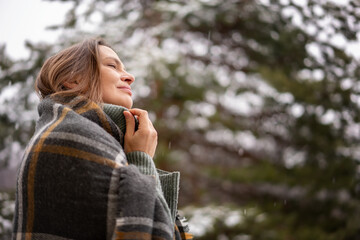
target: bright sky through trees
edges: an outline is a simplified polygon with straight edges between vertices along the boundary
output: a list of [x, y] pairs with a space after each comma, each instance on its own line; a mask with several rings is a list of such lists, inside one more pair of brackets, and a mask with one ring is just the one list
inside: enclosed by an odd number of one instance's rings
[[51, 42], [55, 41], [59, 34], [59, 31], [46, 30], [46, 27], [55, 24], [61, 23], [67, 10], [71, 7], [71, 4], [62, 3], [37, 0], [14, 0], [8, 1], [4, 0], [0, 0], [0, 44], [6, 43], [7, 53], [12, 57], [17, 59], [27, 57], [29, 53], [25, 47], [25, 40], [29, 40], [33, 42], [37, 42], [42, 41]]

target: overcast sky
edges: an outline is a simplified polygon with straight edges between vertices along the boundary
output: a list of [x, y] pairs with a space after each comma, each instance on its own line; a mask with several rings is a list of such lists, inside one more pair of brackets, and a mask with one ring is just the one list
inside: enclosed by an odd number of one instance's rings
[[66, 12], [71, 6], [71, 4], [67, 3], [52, 2], [40, 0], [0, 0], [0, 44], [6, 43], [6, 50], [9, 55], [15, 59], [24, 58], [28, 56], [29, 52], [26, 51], [24, 44], [26, 39], [35, 42], [43, 41], [50, 42], [54, 42], [57, 38], [59, 32], [49, 30], [45, 30], [46, 27], [55, 24], [62, 23]]
[[[50, 42], [54, 42], [57, 38], [60, 32], [44, 29], [48, 26], [61, 23], [64, 19], [65, 14], [72, 4], [70, 3], [53, 2], [41, 0], [0, 0], [0, 44], [6, 43], [6, 49], [8, 54], [15, 59], [26, 58], [29, 54], [24, 45], [26, 39], [35, 42], [43, 41]], [[360, 59], [360, 42], [346, 42], [343, 38], [339, 37], [332, 39], [332, 43], [336, 46], [341, 44], [340, 48], [345, 48], [347, 53]], [[331, 0], [338, 3], [346, 4], [349, 0]], [[301, 5], [307, 2], [306, 0], [294, 0], [297, 4]], [[289, 0], [280, 0], [283, 2], [287, 2]], [[266, 2], [269, 0], [262, 0]]]

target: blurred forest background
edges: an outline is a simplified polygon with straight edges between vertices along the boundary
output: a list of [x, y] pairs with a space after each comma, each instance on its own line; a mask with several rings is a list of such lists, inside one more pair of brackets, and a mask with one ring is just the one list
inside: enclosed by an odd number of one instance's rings
[[87, 37], [102, 36], [114, 47], [127, 68], [136, 78], [134, 85], [136, 107], [147, 109], [159, 134], [159, 142], [155, 161], [160, 169], [181, 171], [180, 209], [189, 220], [191, 229], [197, 239], [278, 240], [341, 240], [360, 239], [360, 166], [360, 80], [359, 58], [353, 47], [359, 45], [360, 15], [360, 3], [355, 1], [299, 0], [189, 0], [185, 1], [165, 0], [152, 1], [142, 0], [85, 0], [61, 0], [74, 3], [63, 23], [49, 28], [61, 30], [62, 34], [56, 44], [33, 42], [26, 43], [31, 52], [29, 59], [12, 60], [6, 52], [6, 45], [0, 47], [0, 172], [0, 238], [9, 239], [11, 229], [16, 169], [21, 159], [22, 151], [34, 131], [38, 100], [33, 89], [34, 80], [45, 59], [61, 49]]

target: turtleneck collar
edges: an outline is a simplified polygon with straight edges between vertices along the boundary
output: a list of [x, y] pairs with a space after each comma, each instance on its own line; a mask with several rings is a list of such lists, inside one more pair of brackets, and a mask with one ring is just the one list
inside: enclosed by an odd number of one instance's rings
[[126, 131], [126, 122], [125, 117], [123, 113], [124, 111], [128, 111], [128, 109], [122, 106], [115, 105], [111, 104], [104, 104], [103, 106], [103, 110], [113, 121], [119, 128], [124, 135]]

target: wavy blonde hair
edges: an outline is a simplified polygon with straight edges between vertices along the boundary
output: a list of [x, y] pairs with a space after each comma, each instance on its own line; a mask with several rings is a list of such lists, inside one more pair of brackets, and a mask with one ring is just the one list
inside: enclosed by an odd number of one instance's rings
[[[102, 38], [91, 38], [69, 47], [48, 58], [43, 65], [35, 81], [35, 89], [41, 100], [42, 99], [49, 95], [56, 96], [73, 96], [82, 95], [98, 103], [102, 103], [102, 96], [100, 86], [99, 54], [99, 46], [106, 46], [111, 48]], [[68, 82], [76, 83], [75, 87], [71, 88], [68, 88], [63, 84]]]

